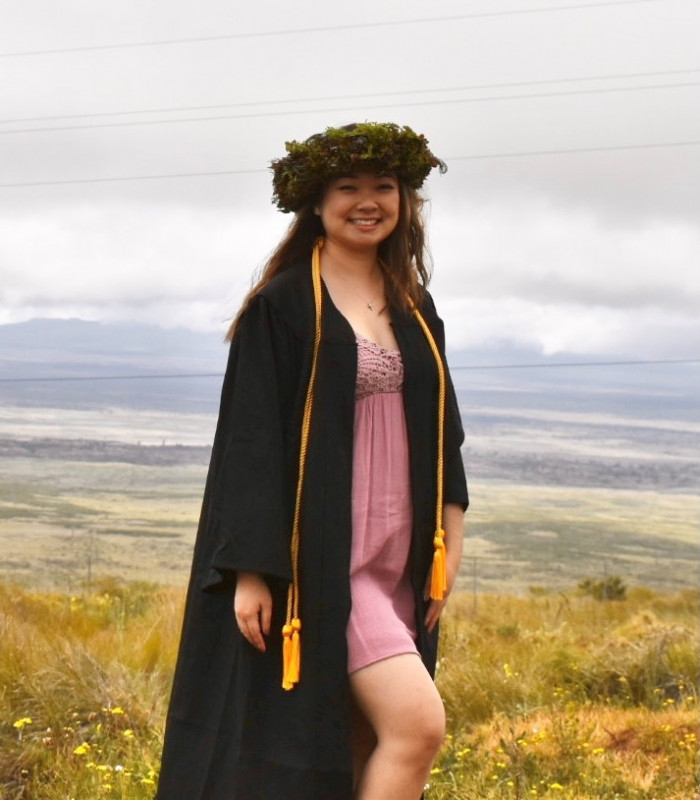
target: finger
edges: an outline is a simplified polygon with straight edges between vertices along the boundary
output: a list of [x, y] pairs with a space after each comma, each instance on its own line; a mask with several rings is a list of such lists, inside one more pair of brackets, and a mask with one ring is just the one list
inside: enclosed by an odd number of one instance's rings
[[261, 632], [258, 618], [256, 617], [254, 621], [248, 624], [249, 637], [247, 637], [251, 644], [257, 649], [263, 653], [265, 650], [265, 642]]
[[268, 602], [261, 603], [260, 615], [260, 619], [262, 631], [266, 636], [269, 635], [271, 627], [272, 611], [272, 601]]
[[257, 615], [249, 617], [237, 617], [238, 626], [246, 640], [257, 649], [263, 652], [265, 651], [265, 643], [260, 628], [259, 620]]
[[432, 600], [427, 611], [425, 619], [425, 624], [428, 632], [432, 632], [439, 619], [441, 613], [444, 606], [444, 601], [438, 601]]

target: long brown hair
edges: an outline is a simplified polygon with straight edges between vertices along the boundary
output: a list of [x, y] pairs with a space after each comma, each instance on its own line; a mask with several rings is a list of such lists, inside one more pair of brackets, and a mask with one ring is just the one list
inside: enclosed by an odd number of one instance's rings
[[[404, 311], [408, 310], [411, 303], [420, 304], [430, 278], [430, 264], [425, 235], [425, 227], [422, 211], [424, 201], [417, 191], [400, 181], [399, 185], [400, 197], [399, 218], [395, 229], [378, 247], [379, 262], [384, 276], [388, 302], [391, 306]], [[250, 304], [253, 297], [279, 274], [294, 265], [309, 260], [316, 241], [325, 234], [320, 217], [313, 209], [319, 203], [317, 199], [308, 203], [297, 212], [288, 230], [263, 267], [259, 277], [245, 298], [226, 335], [226, 340], [230, 341], [234, 336], [239, 320]]]

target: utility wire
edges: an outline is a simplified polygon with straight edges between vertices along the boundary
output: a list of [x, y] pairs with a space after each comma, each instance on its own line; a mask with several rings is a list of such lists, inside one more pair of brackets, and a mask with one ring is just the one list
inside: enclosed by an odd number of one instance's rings
[[545, 363], [513, 364], [485, 365], [466, 365], [450, 366], [450, 371], [476, 371], [483, 370], [559, 368], [582, 367], [634, 366], [643, 365], [700, 364], [700, 358], [693, 359], [674, 359], [640, 360], [604, 361], [594, 362], [567, 362]]
[[668, 0], [613, 0], [609, 2], [600, 2], [491, 12], [477, 12], [471, 14], [373, 22], [279, 30], [237, 33], [207, 36], [83, 46], [0, 53], [0, 58], [26, 57], [108, 50], [175, 45], [268, 37], [272, 37], [377, 28], [450, 22], [452, 23], [471, 19], [500, 17], [601, 8], [661, 2], [668, 2]]
[[[8, 183], [0, 184], [0, 189], [27, 188], [37, 187], [142, 181], [241, 175], [266, 173], [267, 169], [259, 168], [255, 169], [219, 170], [206, 172], [182, 173], [75, 179]], [[652, 149], [700, 146], [700, 140], [640, 144], [547, 150], [455, 156], [444, 159], [448, 162], [464, 160], [481, 160], [511, 158], [519, 158], [587, 153], [630, 151]]]
[[246, 107], [255, 107], [286, 104], [351, 100], [407, 95], [433, 94], [511, 88], [557, 84], [630, 79], [693, 74], [700, 72], [699, 68], [676, 70], [664, 70], [649, 72], [616, 74], [514, 82], [466, 85], [459, 87], [441, 87], [425, 89], [400, 90], [358, 94], [322, 96], [286, 99], [261, 100], [209, 105], [169, 107], [145, 109], [132, 109], [124, 111], [115, 111], [1, 119], [0, 124], [12, 124], [32, 122], [47, 122], [57, 120], [79, 119], [137, 115], [144, 114], [210, 111]]
[[[627, 360], [611, 361], [542, 363], [516, 364], [469, 365], [450, 366], [450, 372], [464, 371], [557, 368], [571, 368], [621, 366], [662, 365], [695, 364], [700, 363], [700, 358], [688, 359]], [[5, 378], [0, 378], [0, 383], [7, 384], [47, 382], [48, 383], [62, 382], [129, 381], [142, 380], [175, 379], [223, 378], [223, 372], [209, 373], [142, 374], [136, 375], [82, 376], [55, 376], [19, 378], [15, 377]]]
[[658, 148], [695, 146], [700, 145], [700, 140], [689, 140], [691, 141], [668, 143], [652, 143], [632, 145], [610, 146], [564, 149], [541, 151], [523, 151], [517, 152], [460, 156], [453, 156], [449, 161], [497, 159], [504, 158], [519, 158], [541, 156], [561, 155], [581, 153], [591, 153], [640, 150]]
[[110, 122], [35, 128], [22, 128], [0, 131], [0, 135], [11, 135], [36, 133], [59, 132], [105, 128], [114, 128], [209, 122], [221, 120], [250, 119], [319, 113], [330, 113], [360, 110], [364, 111], [380, 109], [479, 103], [498, 101], [536, 99], [570, 96], [660, 90], [693, 87], [700, 85], [698, 81], [681, 83], [647, 85], [632, 87], [611, 87], [513, 95], [497, 95], [485, 97], [444, 99], [440, 100], [420, 100], [408, 102], [384, 103], [376, 105], [349, 106], [330, 108], [312, 108], [283, 110], [226, 115], [176, 118], [175, 119]]
[[60, 382], [80, 382], [136, 380], [173, 379], [223, 378], [223, 373], [218, 372], [216, 373], [202, 373], [156, 374], [124, 375], [92, 376], [57, 376], [37, 377], [15, 378], [0, 378], [0, 383], [26, 383], [45, 382], [49, 383]]

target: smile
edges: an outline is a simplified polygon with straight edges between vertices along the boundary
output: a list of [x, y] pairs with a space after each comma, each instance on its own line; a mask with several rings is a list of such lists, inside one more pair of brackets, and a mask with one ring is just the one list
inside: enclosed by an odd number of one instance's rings
[[381, 221], [378, 219], [363, 219], [357, 218], [349, 220], [351, 223], [360, 227], [364, 227], [369, 228], [377, 226]]

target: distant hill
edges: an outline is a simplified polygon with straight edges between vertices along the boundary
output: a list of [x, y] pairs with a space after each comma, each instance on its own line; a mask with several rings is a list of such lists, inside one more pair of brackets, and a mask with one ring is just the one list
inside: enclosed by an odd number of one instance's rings
[[[24, 323], [0, 325], [0, 404], [65, 408], [100, 408], [113, 406], [183, 412], [216, 412], [227, 350], [221, 334], [196, 332], [181, 328], [165, 329], [148, 324], [110, 324], [74, 319], [34, 319]], [[605, 358], [563, 354], [548, 358], [534, 351], [506, 345], [448, 353], [460, 402], [465, 407], [591, 413], [698, 422], [700, 414], [698, 365], [636, 365], [594, 366], [589, 362], [618, 361], [614, 354]]]
[[191, 371], [220, 369], [225, 353], [223, 337], [210, 333], [199, 333], [182, 328], [164, 329], [154, 325], [136, 324], [108, 324], [77, 319], [34, 319], [23, 323], [0, 325], [0, 376], [38, 376], [37, 369], [48, 370], [48, 375], [94, 374], [109, 368], [113, 374], [116, 366], [146, 371], [186, 370]]
[[133, 324], [107, 324], [76, 319], [35, 319], [24, 323], [0, 325], [0, 403], [58, 407], [95, 407], [114, 406], [192, 411], [215, 411], [221, 376], [225, 365], [226, 347], [220, 335], [196, 332], [181, 328], [165, 329], [153, 325]]

